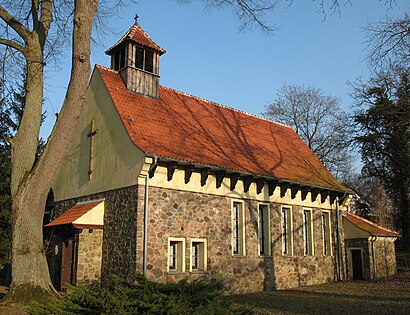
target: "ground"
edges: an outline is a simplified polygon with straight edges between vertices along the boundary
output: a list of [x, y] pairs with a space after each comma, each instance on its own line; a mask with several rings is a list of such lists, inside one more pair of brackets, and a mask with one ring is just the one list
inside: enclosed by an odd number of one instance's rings
[[343, 282], [307, 287], [284, 291], [277, 291], [270, 293], [266, 292], [255, 294], [241, 295], [229, 297], [231, 300], [237, 303], [244, 304], [254, 307], [256, 314], [276, 314], [280, 315], [303, 314], [330, 314], [334, 315], [375, 314], [390, 314], [388, 315], [410, 314], [410, 273], [398, 274], [394, 279], [387, 280], [371, 281]]
[[[281, 315], [312, 314], [352, 315], [359, 314], [373, 314], [406, 315], [410, 314], [410, 272], [398, 274], [394, 279], [386, 280], [331, 283], [323, 285], [313, 286], [284, 291], [267, 292], [252, 294], [231, 296], [226, 298], [236, 303], [248, 305], [253, 307], [256, 314], [262, 315], [273, 314]], [[5, 315], [23, 315], [26, 313], [13, 309], [4, 307], [0, 305], [0, 314]], [[6, 293], [8, 288], [0, 286], [0, 300]]]

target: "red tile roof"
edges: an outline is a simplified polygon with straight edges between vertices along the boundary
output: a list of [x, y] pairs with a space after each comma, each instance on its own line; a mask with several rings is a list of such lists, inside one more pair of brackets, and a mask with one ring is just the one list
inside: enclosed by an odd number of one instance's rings
[[398, 236], [399, 234], [398, 232], [382, 227], [372, 222], [352, 213], [346, 211], [345, 215], [345, 219], [356, 226], [362, 230], [371, 234], [382, 236]]
[[44, 226], [46, 227], [50, 227], [59, 225], [70, 224], [85, 214], [99, 204], [102, 201], [97, 201], [99, 202], [94, 202], [82, 204], [78, 204], [68, 210], [51, 222], [48, 224]]
[[121, 38], [119, 41], [106, 51], [107, 54], [110, 54], [112, 50], [113, 49], [122, 43], [128, 41], [132, 41], [140, 44], [144, 46], [160, 53], [160, 55], [164, 54], [166, 51], [154, 42], [150, 37], [138, 24], [134, 24]]
[[341, 191], [349, 191], [337, 181], [296, 133], [293, 129], [287, 126], [224, 106], [168, 88], [161, 86], [159, 90], [160, 99], [148, 97], [127, 91], [125, 86], [120, 76], [116, 71], [96, 65], [96, 70], [100, 73], [125, 127], [133, 143], [147, 154], [152, 154], [168, 158], [218, 167], [225, 169], [281, 179]]

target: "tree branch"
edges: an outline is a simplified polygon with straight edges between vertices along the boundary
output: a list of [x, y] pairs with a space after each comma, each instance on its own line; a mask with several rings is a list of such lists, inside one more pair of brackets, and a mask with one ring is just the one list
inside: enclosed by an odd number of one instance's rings
[[27, 40], [30, 34], [29, 30], [25, 27], [13, 16], [2, 6], [0, 4], [0, 18], [10, 26], [22, 39]]
[[1, 38], [0, 39], [0, 44], [3, 45], [10, 47], [24, 54], [25, 52], [25, 47], [13, 41], [7, 39]]

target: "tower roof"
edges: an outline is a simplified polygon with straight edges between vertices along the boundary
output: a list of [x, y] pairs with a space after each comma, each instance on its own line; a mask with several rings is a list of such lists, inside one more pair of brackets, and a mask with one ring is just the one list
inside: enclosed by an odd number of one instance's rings
[[134, 42], [158, 52], [161, 55], [165, 53], [166, 51], [154, 42], [150, 37], [141, 27], [138, 23], [135, 23], [114, 45], [105, 52], [106, 54], [111, 55], [113, 50], [118, 46], [129, 41]]

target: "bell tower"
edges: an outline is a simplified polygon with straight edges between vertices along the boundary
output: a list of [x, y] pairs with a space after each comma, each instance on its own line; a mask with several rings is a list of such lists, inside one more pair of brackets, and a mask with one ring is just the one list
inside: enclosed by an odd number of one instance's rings
[[117, 43], [105, 52], [111, 56], [111, 68], [118, 71], [129, 91], [145, 95], [150, 97], [159, 98], [159, 59], [166, 51], [156, 44], [140, 26], [137, 20], [139, 15], [136, 15], [134, 24], [121, 38]]

